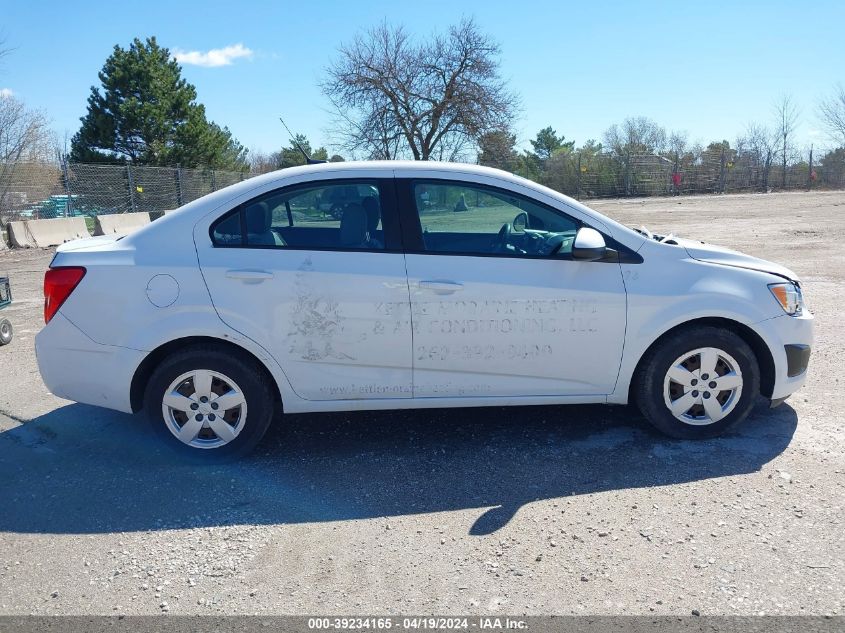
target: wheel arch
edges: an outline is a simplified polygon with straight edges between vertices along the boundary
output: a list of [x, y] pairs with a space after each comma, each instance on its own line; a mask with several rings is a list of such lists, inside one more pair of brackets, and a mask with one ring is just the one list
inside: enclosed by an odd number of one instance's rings
[[261, 368], [271, 387], [276, 402], [282, 411], [283, 403], [279, 386], [273, 374], [264, 362], [249, 350], [237, 344], [227, 340], [208, 336], [190, 336], [172, 340], [165, 343], [156, 348], [147, 355], [135, 370], [130, 387], [130, 402], [133, 413], [139, 412], [143, 407], [144, 393], [149, 380], [158, 365], [166, 358], [174, 353], [196, 345], [213, 346], [254, 362]]
[[676, 325], [662, 333], [643, 351], [638, 360], [630, 379], [628, 387], [628, 402], [633, 402], [637, 378], [640, 373], [644, 359], [648, 356], [651, 351], [665, 339], [681, 330], [698, 326], [710, 326], [728, 330], [740, 337], [752, 349], [760, 370], [760, 391], [763, 396], [771, 398], [773, 392], [775, 380], [775, 362], [770, 349], [762, 337], [750, 327], [733, 319], [721, 317], [703, 317], [683, 322]]

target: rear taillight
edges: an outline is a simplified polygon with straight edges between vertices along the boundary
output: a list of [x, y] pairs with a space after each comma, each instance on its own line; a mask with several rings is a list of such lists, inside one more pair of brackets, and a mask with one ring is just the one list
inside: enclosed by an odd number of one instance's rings
[[49, 322], [84, 277], [87, 270], [83, 267], [58, 267], [49, 269], [45, 274], [44, 285], [44, 314], [45, 324]]

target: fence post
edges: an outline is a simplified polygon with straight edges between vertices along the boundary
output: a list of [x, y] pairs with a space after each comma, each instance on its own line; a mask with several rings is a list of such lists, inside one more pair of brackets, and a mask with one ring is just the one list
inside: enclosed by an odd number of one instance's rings
[[212, 191], [216, 191], [217, 190], [216, 186], [216, 182], [215, 171], [213, 168], [211, 171], [211, 183]]
[[[672, 170], [670, 177], [671, 188], [673, 195], [681, 195], [680, 178], [676, 186], [674, 179], [674, 174], [680, 173], [680, 159], [679, 152], [676, 150]], [[687, 180], [689, 177], [689, 172], [687, 175]]]
[[126, 168], [127, 172], [127, 178], [129, 193], [130, 206], [130, 210], [134, 213], [136, 209], [135, 196], [135, 189], [134, 182], [131, 169], [131, 167], [128, 163]]
[[67, 201], [65, 209], [65, 218], [72, 214], [72, 198], [69, 179], [69, 172], [66, 158], [64, 155], [61, 160], [61, 167], [63, 175], [64, 185]]
[[177, 208], [181, 207], [184, 203], [183, 202], [183, 189], [182, 174], [181, 165], [177, 164], [175, 171], [176, 184]]
[[813, 172], [813, 145], [811, 144], [809, 155], [809, 159], [807, 179], [807, 189], [810, 190], [813, 182], [812, 176]]
[[631, 159], [630, 155], [627, 157], [622, 159], [625, 167], [624, 177], [625, 179], [625, 195], [630, 197], [631, 193]]
[[720, 164], [719, 187], [719, 193], [724, 193], [725, 189], [726, 179], [726, 150], [723, 144], [720, 157]]
[[581, 152], [578, 152], [577, 157], [577, 182], [576, 195], [576, 199], [581, 199], [582, 195], [581, 194]]

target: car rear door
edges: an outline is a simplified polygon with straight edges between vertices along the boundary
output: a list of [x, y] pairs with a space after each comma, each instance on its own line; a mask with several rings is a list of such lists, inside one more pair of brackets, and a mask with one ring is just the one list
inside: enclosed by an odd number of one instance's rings
[[[626, 297], [619, 263], [575, 261], [562, 254], [545, 257], [539, 244], [551, 239], [570, 244], [582, 222], [554, 208], [511, 191], [479, 183], [444, 180], [440, 179], [400, 179], [399, 185], [414, 333], [414, 397], [511, 396], [570, 396], [612, 393], [619, 370], [626, 324]], [[512, 225], [516, 215], [530, 216], [535, 229], [520, 226], [521, 234], [502, 237], [505, 225]]]
[[408, 398], [412, 396], [411, 337], [407, 280], [396, 215], [393, 178], [365, 178], [311, 181], [272, 191], [253, 199], [222, 215], [207, 232], [195, 232], [200, 265], [220, 319], [267, 349], [281, 366], [298, 396], [311, 400], [335, 400], [388, 398]]

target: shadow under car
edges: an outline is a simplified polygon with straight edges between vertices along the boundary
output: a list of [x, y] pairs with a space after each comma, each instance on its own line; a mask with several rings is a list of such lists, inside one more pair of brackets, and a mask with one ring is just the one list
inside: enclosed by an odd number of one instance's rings
[[291, 415], [278, 419], [254, 453], [234, 463], [206, 466], [182, 463], [151, 434], [142, 418], [78, 404], [66, 405], [0, 435], [0, 531], [53, 534], [156, 530], [247, 524], [276, 524], [346, 520], [478, 508], [481, 514], [466, 531], [474, 535], [491, 534], [505, 525], [524, 504], [539, 500], [614, 490], [663, 486], [758, 471], [787, 447], [796, 429], [797, 415], [787, 404], [771, 411], [761, 400], [747, 420], [728, 436], [699, 442], [671, 440], [653, 431], [632, 407], [585, 406], [457, 409]]

